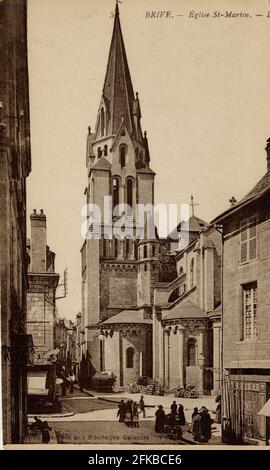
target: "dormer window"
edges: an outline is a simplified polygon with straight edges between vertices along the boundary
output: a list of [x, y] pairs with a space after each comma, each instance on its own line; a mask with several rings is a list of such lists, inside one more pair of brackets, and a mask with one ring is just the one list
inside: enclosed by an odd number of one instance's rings
[[126, 165], [126, 148], [125, 146], [121, 146], [120, 149], [120, 164], [121, 168], [124, 168]]

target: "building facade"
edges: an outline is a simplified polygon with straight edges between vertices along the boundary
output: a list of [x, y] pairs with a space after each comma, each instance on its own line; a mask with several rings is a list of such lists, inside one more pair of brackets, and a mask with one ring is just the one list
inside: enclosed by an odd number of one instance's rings
[[77, 336], [76, 325], [72, 321], [57, 317], [56, 316], [54, 332], [54, 347], [59, 350], [57, 357], [58, 363], [65, 367], [68, 372], [71, 372], [72, 369], [76, 370], [77, 361], [76, 352], [76, 340]]
[[28, 240], [28, 255], [29, 259], [28, 272], [27, 311], [27, 330], [28, 334], [32, 335], [35, 351], [34, 360], [35, 364], [47, 362], [46, 354], [55, 349], [56, 301], [56, 291], [59, 280], [59, 274], [55, 273], [55, 255], [49, 248], [47, 244], [47, 237], [46, 216], [41, 209], [39, 214], [35, 209], [30, 216], [31, 226], [31, 240]]
[[154, 309], [155, 313], [153, 321], [154, 353], [154, 377], [169, 390], [178, 387], [194, 386], [201, 393], [220, 393], [221, 385], [221, 254], [221, 236], [220, 232], [197, 217], [193, 216], [189, 219], [190, 241], [187, 247], [175, 255], [176, 270], [177, 274], [172, 282], [157, 282], [154, 289]]
[[[92, 230], [92, 238], [86, 240], [82, 248], [82, 316], [84, 320], [85, 340], [95, 370], [113, 370], [120, 386], [134, 381], [140, 375], [148, 373], [152, 375], [151, 355], [148, 351], [152, 344], [152, 326], [149, 292], [152, 275], [152, 263], [155, 256], [150, 247], [144, 263], [140, 263], [138, 253], [140, 248], [134, 236], [137, 224], [136, 217], [131, 217], [135, 212], [135, 203], [154, 204], [154, 173], [149, 166], [150, 158], [146, 133], [143, 134], [140, 123], [141, 115], [138, 93], [134, 94], [120, 24], [118, 4], [116, 6], [113, 31], [104, 85], [95, 130], [92, 134], [90, 127], [87, 139], [87, 162], [88, 184], [86, 190], [86, 201], [97, 205], [101, 210], [101, 235], [94, 236], [93, 230], [90, 226], [88, 233]], [[130, 237], [109, 236], [109, 227], [104, 208], [104, 196], [112, 196], [112, 205], [109, 211], [114, 223], [120, 223], [123, 215], [131, 220], [129, 226]], [[128, 205], [129, 209], [125, 208], [124, 204]]]
[[[118, 387], [126, 386], [135, 382], [141, 376], [146, 376], [170, 387], [198, 382], [201, 389], [218, 391], [220, 387], [218, 370], [220, 357], [219, 347], [220, 325], [220, 305], [221, 247], [220, 236], [216, 230], [208, 229], [208, 224], [193, 216], [189, 221], [189, 247], [178, 255], [173, 251], [170, 238], [160, 239], [156, 229], [151, 222], [153, 215], [151, 211], [140, 218], [135, 210], [140, 203], [145, 206], [154, 204], [154, 173], [150, 167], [150, 156], [147, 137], [141, 128], [141, 112], [138, 93], [134, 94], [120, 24], [118, 5], [116, 5], [113, 32], [103, 90], [94, 133], [89, 127], [87, 139], [87, 165], [88, 183], [85, 191], [87, 204], [95, 203], [101, 211], [101, 230], [94, 224], [95, 214], [89, 213], [86, 239], [81, 251], [82, 265], [82, 310], [77, 327], [77, 343], [80, 357], [88, 351], [94, 368], [99, 371], [111, 371], [116, 375]], [[183, 343], [179, 354], [177, 340], [173, 349], [169, 343], [165, 346], [165, 333], [172, 329], [172, 324], [183, 336], [177, 335]], [[185, 268], [192, 258], [194, 263], [193, 275], [197, 280], [191, 288], [185, 280], [189, 275]], [[186, 352], [186, 342], [193, 347], [196, 355], [196, 364], [187, 365]], [[197, 363], [198, 354], [205, 355], [205, 365], [209, 370], [201, 373]], [[114, 229], [125, 225], [126, 235], [121, 237], [121, 231], [110, 233], [111, 221]], [[215, 334], [216, 353], [213, 357], [213, 330]], [[111, 196], [111, 208], [106, 212], [107, 199]], [[183, 307], [185, 312], [177, 317], [176, 310]], [[171, 359], [166, 363], [169, 352]]]
[[262, 444], [269, 443], [270, 429], [269, 419], [258, 414], [262, 407], [270, 397], [270, 325], [269, 308], [270, 302], [269, 281], [270, 259], [270, 140], [268, 139], [266, 150], [267, 154], [267, 172], [254, 188], [240, 201], [236, 203], [214, 221], [223, 225], [224, 260], [223, 265], [223, 350], [224, 382], [224, 413], [227, 420], [227, 427], [232, 439], [241, 442], [256, 444]]
[[2, 368], [2, 391], [3, 435], [4, 443], [18, 443], [23, 442], [26, 425], [26, 367], [29, 360], [28, 352], [31, 345], [30, 339], [26, 334], [26, 299], [27, 277], [26, 234], [26, 179], [31, 170], [30, 137], [28, 73], [27, 52], [27, 6], [24, 0], [11, 2], [7, 0], [2, 0], [0, 4], [0, 61], [1, 65], [0, 84], [0, 234], [0, 274], [1, 320]]

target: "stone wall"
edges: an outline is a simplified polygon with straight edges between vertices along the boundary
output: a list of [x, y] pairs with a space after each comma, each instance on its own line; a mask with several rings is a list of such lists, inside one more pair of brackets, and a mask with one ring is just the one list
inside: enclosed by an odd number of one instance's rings
[[137, 305], [137, 268], [136, 264], [119, 263], [111, 264], [102, 263], [100, 269], [100, 280], [102, 288], [100, 291], [100, 299], [101, 317], [102, 321], [120, 312], [121, 310], [129, 308], [135, 308]]
[[[248, 210], [241, 212], [241, 217], [250, 216], [257, 213], [259, 218], [258, 231], [258, 255], [256, 260], [240, 265], [240, 247], [239, 218], [234, 218], [224, 224], [224, 235], [225, 239], [224, 246], [224, 333], [224, 367], [239, 367], [243, 368], [262, 367], [266, 367], [265, 361], [267, 361], [269, 367], [270, 343], [270, 318], [269, 314], [270, 302], [269, 276], [270, 268], [270, 215], [269, 211], [262, 210], [261, 207], [251, 206]], [[257, 281], [258, 297], [258, 338], [254, 340], [242, 340], [243, 322], [243, 311], [242, 284]], [[269, 207], [269, 199], [264, 203], [264, 207]]]

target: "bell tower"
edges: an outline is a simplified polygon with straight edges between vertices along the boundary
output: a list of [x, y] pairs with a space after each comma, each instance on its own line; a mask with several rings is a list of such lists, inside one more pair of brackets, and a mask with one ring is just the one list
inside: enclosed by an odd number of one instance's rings
[[[85, 316], [87, 344], [95, 368], [100, 370], [102, 362], [102, 347], [99, 343], [100, 323], [127, 308], [138, 308], [137, 290], [138, 286], [138, 241], [136, 237], [136, 228], [139, 223], [136, 219], [136, 204], [154, 204], [154, 180], [155, 174], [149, 165], [150, 158], [147, 135], [141, 128], [141, 111], [138, 93], [134, 92], [122, 34], [118, 4], [116, 2], [113, 30], [104, 82], [94, 131], [88, 128], [86, 160], [88, 179], [86, 194], [87, 203], [97, 204], [101, 211], [101, 239], [87, 239], [82, 249], [83, 269], [83, 312]], [[120, 235], [121, 230], [109, 234], [108, 217], [104, 213], [104, 198], [111, 197], [111, 217], [113, 228], [120, 227], [123, 219], [126, 230], [124, 236]]]

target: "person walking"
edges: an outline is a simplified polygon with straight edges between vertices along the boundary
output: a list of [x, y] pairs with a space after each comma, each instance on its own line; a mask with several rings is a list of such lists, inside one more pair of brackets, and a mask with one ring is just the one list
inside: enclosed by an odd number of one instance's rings
[[216, 423], [221, 424], [221, 402], [219, 402], [216, 408]]
[[200, 417], [201, 431], [201, 435], [202, 441], [207, 443], [211, 437], [211, 418], [209, 413], [206, 407], [203, 406], [200, 411]]
[[186, 421], [184, 412], [184, 408], [182, 404], [179, 404], [178, 410], [179, 422], [180, 426], [182, 426], [186, 424]]
[[132, 415], [133, 419], [132, 420], [132, 425], [135, 427], [139, 427], [139, 415], [138, 406], [136, 402], [133, 403]]
[[128, 427], [132, 426], [132, 401], [128, 400], [127, 402], [125, 416], [124, 421], [125, 423]]
[[155, 432], [159, 433], [163, 433], [164, 431], [165, 417], [165, 413], [162, 405], [159, 405], [159, 407], [155, 414], [156, 418], [155, 425]]
[[126, 410], [125, 412], [126, 406], [123, 400], [122, 399], [118, 406], [117, 418], [118, 416], [119, 418], [119, 422], [123, 423], [125, 418]]
[[177, 412], [177, 406], [176, 401], [173, 401], [173, 404], [171, 406], [171, 425], [174, 426], [175, 422], [175, 420]]
[[73, 371], [69, 376], [69, 391], [72, 395], [74, 392], [74, 387], [75, 377], [73, 373]]
[[139, 406], [142, 412], [143, 416], [144, 419], [146, 416], [145, 407], [144, 396], [142, 395], [140, 399]]
[[197, 407], [195, 407], [193, 412], [192, 414], [191, 431], [193, 435], [195, 441], [200, 441], [201, 435], [201, 426], [200, 421], [201, 419], [200, 414]]
[[44, 421], [44, 424], [41, 431], [42, 433], [42, 443], [44, 444], [48, 444], [50, 441], [50, 431], [52, 430], [51, 426], [50, 428], [47, 421]]

